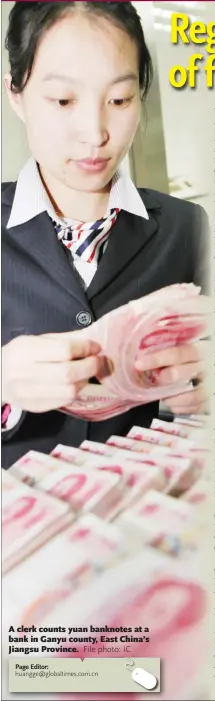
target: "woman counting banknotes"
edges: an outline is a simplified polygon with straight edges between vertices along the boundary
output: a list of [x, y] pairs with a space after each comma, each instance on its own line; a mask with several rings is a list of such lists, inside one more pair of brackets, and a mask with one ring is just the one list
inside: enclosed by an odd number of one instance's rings
[[[3, 239], [2, 298], [2, 459], [5, 469], [30, 449], [48, 453], [59, 443], [78, 447], [84, 439], [104, 441], [112, 434], [126, 435], [132, 425], [149, 426], [159, 410], [159, 401], [142, 404], [103, 421], [86, 421], [59, 411], [72, 404], [86, 384], [108, 376], [112, 369], [99, 343], [86, 337], [82, 330], [111, 311], [172, 284], [193, 283], [206, 292], [207, 262], [207, 219], [201, 207], [149, 189], [137, 190], [120, 165], [129, 150], [140, 120], [142, 101], [146, 99], [152, 76], [152, 66], [139, 17], [131, 2], [16, 2], [12, 8], [6, 40], [10, 69], [4, 80], [11, 107], [25, 125], [31, 157], [19, 174], [17, 182], [3, 183], [2, 206]], [[205, 341], [171, 347], [152, 354], [147, 362], [141, 352], [136, 361], [136, 372], [159, 369], [159, 384], [196, 380], [194, 388], [166, 399], [166, 403], [174, 413], [202, 413], [208, 408], [203, 380]]]

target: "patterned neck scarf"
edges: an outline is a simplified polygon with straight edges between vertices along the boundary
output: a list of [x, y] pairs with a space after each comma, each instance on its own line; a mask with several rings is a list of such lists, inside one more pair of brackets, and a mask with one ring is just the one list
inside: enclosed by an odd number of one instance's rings
[[110, 210], [108, 216], [106, 217], [91, 223], [80, 223], [69, 226], [66, 224], [58, 224], [54, 222], [54, 224], [58, 239], [71, 251], [73, 258], [81, 258], [86, 262], [90, 263], [92, 262], [99, 263], [109, 236], [109, 233], [112, 227], [115, 223], [120, 210], [116, 208]]

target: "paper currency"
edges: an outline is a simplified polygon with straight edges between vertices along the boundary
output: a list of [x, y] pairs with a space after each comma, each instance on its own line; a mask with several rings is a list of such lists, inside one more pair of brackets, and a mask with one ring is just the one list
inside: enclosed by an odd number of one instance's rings
[[200, 511], [203, 517], [206, 522], [207, 512], [207, 508], [212, 506], [211, 499], [211, 490], [210, 485], [208, 481], [204, 479], [199, 479], [183, 496], [184, 500], [195, 507], [198, 512], [198, 520], [200, 516]]
[[154, 455], [150, 453], [145, 459], [145, 465], [154, 466], [158, 468], [162, 473], [166, 483], [164, 490], [165, 493], [169, 493], [170, 495], [179, 496], [191, 488], [200, 472], [193, 461], [193, 460], [181, 457], [177, 458], [172, 456], [171, 453], [165, 456], [159, 453]]
[[168, 432], [154, 430], [151, 428], [145, 428], [137, 426], [133, 426], [128, 434], [128, 438], [132, 438], [138, 441], [146, 440], [152, 444], [171, 448], [176, 449], [188, 449], [193, 447], [193, 442], [184, 438], [176, 436]]
[[[106, 458], [105, 456], [96, 456], [96, 458], [94, 457], [87, 463], [86, 467], [95, 469], [100, 471], [111, 472], [118, 474], [122, 480], [124, 487], [132, 487], [138, 484], [141, 479], [154, 480], [154, 474], [158, 475], [159, 471], [155, 469], [149, 464], [141, 463], [141, 465], [137, 462], [131, 460], [129, 461], [122, 459], [117, 460], [115, 456]], [[160, 489], [164, 487], [166, 483], [164, 476], [162, 475], [162, 471], [160, 471], [159, 479], [156, 479], [156, 488]], [[156, 467], [155, 462], [153, 467]]]
[[72, 509], [77, 513], [83, 513], [90, 511], [99, 516], [107, 516], [109, 511], [117, 502], [121, 495], [120, 479], [118, 475], [105, 472], [97, 473], [99, 472], [86, 466], [77, 466], [67, 465], [56, 470], [50, 475], [40, 482], [40, 488], [53, 496], [70, 504]]
[[106, 419], [110, 417], [127, 411], [138, 404], [142, 404], [165, 398], [190, 389], [189, 383], [176, 383], [163, 388], [159, 384], [159, 371], [148, 372], [140, 374], [135, 371], [135, 361], [139, 352], [147, 354], [168, 347], [192, 342], [206, 335], [208, 325], [209, 309], [208, 299], [199, 295], [200, 288], [187, 284], [171, 286], [158, 291], [141, 299], [133, 301], [111, 312], [81, 331], [84, 336], [100, 343], [103, 353], [108, 358], [112, 373], [109, 377], [99, 378], [101, 385], [88, 385], [80, 393], [78, 398], [69, 407], [62, 407], [62, 411], [93, 421]]
[[145, 453], [149, 453], [152, 449], [152, 445], [150, 441], [144, 440], [135, 441], [131, 436], [123, 436], [111, 435], [106, 442], [107, 445], [116, 449], [128, 450], [138, 452]]
[[[172, 452], [171, 448], [166, 448], [162, 446], [153, 447], [151, 443], [152, 450], [148, 452], [137, 451], [129, 449], [119, 449], [114, 456], [115, 462], [121, 463], [123, 461], [135, 463], [147, 466], [157, 467], [162, 473], [166, 483], [165, 490], [166, 492], [177, 496], [189, 489], [203, 472], [202, 461], [196, 459], [196, 457], [188, 451], [182, 452], [182, 455], [176, 456]], [[136, 441], [138, 447], [142, 445], [142, 441]], [[133, 439], [128, 439], [132, 444]]]
[[[128, 485], [133, 487], [136, 483], [136, 475], [144, 476], [144, 473], [153, 477], [153, 469], [158, 468], [160, 475], [160, 483], [162, 478], [162, 484], [159, 488], [175, 496], [178, 496], [189, 489], [193, 484], [199, 475], [199, 469], [195, 464], [194, 460], [184, 457], [173, 457], [170, 452], [168, 453], [152, 450], [146, 453], [132, 451], [129, 447], [128, 451], [122, 449], [117, 451], [113, 457], [109, 460], [102, 461], [98, 456], [96, 461], [88, 462], [86, 466], [115, 472], [126, 477], [126, 472], [128, 476]], [[113, 442], [118, 443], [117, 438], [121, 439], [121, 437], [114, 436], [110, 438], [111, 443]], [[122, 443], [129, 440], [129, 446], [133, 445], [132, 439], [122, 438]], [[134, 441], [134, 444], [142, 445], [141, 441]]]
[[165, 421], [155, 418], [152, 422], [151, 427], [152, 429], [165, 434], [169, 434], [176, 437], [187, 439], [193, 443], [197, 442], [203, 447], [205, 446], [208, 435], [206, 428], [199, 427], [198, 425], [194, 427], [187, 424], [183, 424], [179, 423], [175, 420], [171, 422]]
[[[149, 457], [167, 457], [175, 459], [182, 459], [190, 461], [192, 468], [193, 478], [196, 479], [205, 473], [206, 467], [211, 453], [201, 445], [201, 440], [196, 446], [193, 440], [177, 439], [177, 443], [170, 438], [170, 442], [168, 434], [165, 434], [164, 440], [161, 432], [161, 438], [152, 436], [152, 442], [147, 444], [151, 446], [151, 450], [147, 453], [142, 451], [141, 446], [146, 447], [146, 442], [141, 439], [145, 430], [150, 430], [134, 426], [129, 433], [129, 437], [123, 438], [121, 442], [121, 437], [116, 437], [116, 442], [120, 444], [123, 440], [125, 443], [126, 449], [119, 449], [116, 454], [117, 458], [122, 457], [129, 460], [131, 459], [140, 462], [145, 462]], [[167, 442], [172, 443], [172, 446], [162, 445]], [[153, 432], [158, 435], [158, 430]], [[131, 445], [130, 441], [135, 441]]]
[[[78, 588], [89, 582], [92, 578], [113, 565], [126, 555], [128, 551], [123, 533], [116, 527], [100, 519], [92, 514], [86, 514], [68, 528], [57, 535], [3, 577], [3, 594], [5, 601], [13, 603], [13, 624], [27, 626], [34, 624], [36, 626], [62, 602], [66, 601]], [[5, 612], [4, 620], [9, 619], [9, 613]]]
[[[67, 624], [68, 618], [76, 625], [94, 626], [98, 640], [94, 647], [101, 648], [98, 657], [112, 656], [110, 637], [117, 635], [116, 651], [113, 656], [137, 658], [141, 656], [161, 657], [165, 671], [165, 685], [160, 695], [162, 700], [177, 699], [185, 699], [187, 688], [195, 676], [196, 664], [200, 665], [208, 650], [205, 621], [207, 609], [207, 598], [205, 590], [194, 569], [187, 566], [186, 572], [183, 566], [149, 548], [145, 548], [143, 552], [125, 561], [109, 572], [102, 574], [98, 581], [60, 605], [54, 616], [47, 616], [43, 625]], [[78, 645], [78, 652], [73, 655], [79, 657], [94, 657], [98, 655], [83, 642]], [[144, 694], [144, 698], [156, 700], [157, 694]], [[111, 699], [112, 695], [105, 694], [98, 694], [103, 699]], [[69, 698], [78, 700], [78, 695], [70, 693]], [[190, 655], [190, 649], [195, 650], [195, 658]], [[118, 629], [118, 632], [111, 632], [111, 628]], [[59, 656], [71, 656], [62, 652]], [[86, 692], [85, 699], [91, 699]], [[121, 698], [128, 698], [125, 693]], [[100, 635], [105, 636], [102, 642]]]
[[69, 513], [67, 504], [62, 503], [49, 496], [43, 494], [23, 484], [18, 483], [17, 488], [5, 491], [3, 489], [2, 510], [2, 569], [4, 573], [43, 542], [49, 539], [55, 533], [74, 518], [71, 510]]
[[117, 520], [117, 524], [124, 529], [131, 541], [138, 539], [140, 543], [151, 545], [159, 549], [163, 552], [174, 555], [178, 555], [186, 551], [191, 553], [198, 548], [198, 538], [200, 538], [196, 513], [193, 507], [183, 500], [179, 500], [150, 489], [135, 505], [121, 514]]
[[144, 452], [144, 451], [125, 448], [125, 449], [120, 448], [115, 454], [114, 457], [118, 459], [119, 459], [123, 458], [127, 460], [131, 460], [136, 462], [145, 463], [149, 456], [161, 455], [165, 456], [171, 453], [171, 449], [167, 448], [163, 446], [156, 447], [152, 446], [152, 450], [148, 452]]
[[95, 458], [87, 464], [87, 468], [93, 468], [100, 471], [111, 472], [120, 475], [122, 491], [119, 498], [108, 513], [108, 519], [112, 521], [122, 511], [132, 504], [138, 501], [142, 495], [152, 488], [159, 490], [163, 490], [166, 486], [167, 482], [163, 471], [159, 469], [156, 464], [152, 469], [151, 465], [139, 464], [134, 462], [121, 459], [116, 461], [115, 457], [108, 459], [103, 456], [97, 457], [95, 462]]
[[59, 460], [70, 463], [74, 465], [82, 466], [86, 463], [88, 459], [88, 455], [86, 451], [74, 447], [58, 444], [51, 453], [51, 456]]
[[23, 456], [15, 463], [11, 466], [9, 470], [9, 474], [12, 475], [21, 481], [31, 486], [38, 486], [43, 479], [50, 474], [52, 474], [54, 471], [64, 467], [65, 463], [56, 459], [55, 457], [50, 456], [46, 454], [35, 451], [30, 451]]
[[[207, 451], [201, 449], [202, 437], [207, 429], [206, 422], [187, 417], [187, 422], [177, 418], [169, 431], [165, 423], [155, 419], [149, 430], [133, 426], [132, 431], [143, 431], [139, 438], [111, 436], [105, 445], [86, 440], [79, 448], [57, 445], [51, 457], [31, 451], [21, 459], [24, 467], [26, 457], [37, 458], [33, 473], [27, 461], [25, 479], [34, 476], [37, 489], [27, 486], [9, 470], [2, 477], [4, 518], [3, 533], [8, 517], [12, 525], [9, 535], [13, 538], [16, 558], [3, 571], [4, 618], [3, 623], [3, 651], [7, 654], [9, 625], [27, 625], [60, 626], [76, 625], [127, 628], [126, 633], [101, 633], [106, 639], [95, 644], [96, 653], [92, 653], [90, 645], [86, 646], [80, 634], [77, 657], [95, 656], [100, 648], [99, 656], [157, 656], [162, 658], [165, 669], [165, 687], [160, 695], [162, 700], [195, 698], [187, 693], [192, 686], [197, 664], [200, 668], [203, 656], [208, 654], [205, 620], [207, 609], [205, 570], [201, 563], [200, 551], [207, 538], [207, 520], [210, 486], [205, 471], [199, 471], [196, 466], [205, 462]], [[40, 499], [48, 499], [66, 509], [64, 516], [55, 510], [46, 522], [43, 510], [30, 508], [31, 503], [20, 501], [20, 489]], [[116, 483], [109, 493], [90, 495], [91, 479], [96, 480], [104, 477], [116, 478]], [[58, 498], [49, 496], [40, 488], [44, 485], [58, 490]], [[47, 655], [71, 656], [61, 648], [47, 650]], [[109, 639], [110, 635], [118, 635], [117, 652], [113, 653]], [[92, 513], [101, 496], [102, 507], [99, 518]], [[171, 445], [160, 445], [154, 435], [160, 433]], [[196, 446], [193, 431], [198, 432], [200, 449]], [[99, 699], [110, 699], [110, 694], [99, 694]], [[78, 695], [72, 693], [67, 696], [78, 701]], [[79, 484], [85, 474], [87, 486]], [[43, 526], [37, 530], [37, 516]], [[134, 631], [135, 623], [143, 631]], [[90, 695], [85, 693], [85, 701], [90, 701]], [[69, 497], [69, 508], [63, 500]], [[144, 700], [155, 696], [144, 694]], [[150, 644], [142, 640], [150, 636]], [[66, 636], [65, 645], [71, 646]]]
[[2, 493], [5, 492], [11, 491], [12, 490], [17, 489], [17, 481], [16, 477], [11, 474], [9, 469], [8, 471], [2, 469], [1, 474], [1, 487]]
[[80, 445], [80, 449], [87, 452], [97, 455], [98, 453], [98, 455], [113, 456], [116, 451], [111, 445], [107, 443], [102, 443], [88, 440], [84, 440]]

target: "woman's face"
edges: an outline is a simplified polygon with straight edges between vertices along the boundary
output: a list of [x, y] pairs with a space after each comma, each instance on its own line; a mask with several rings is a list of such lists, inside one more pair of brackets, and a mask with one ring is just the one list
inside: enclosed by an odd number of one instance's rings
[[[137, 128], [140, 116], [140, 101], [138, 59], [137, 48], [128, 35], [104, 18], [89, 17], [77, 13], [62, 19], [45, 33], [37, 51], [32, 74], [22, 94], [13, 98], [15, 110], [25, 122], [30, 149], [45, 174], [49, 174], [66, 186], [81, 191], [96, 192], [106, 187], [130, 147]], [[104, 159], [99, 164], [80, 163], [85, 159]]]

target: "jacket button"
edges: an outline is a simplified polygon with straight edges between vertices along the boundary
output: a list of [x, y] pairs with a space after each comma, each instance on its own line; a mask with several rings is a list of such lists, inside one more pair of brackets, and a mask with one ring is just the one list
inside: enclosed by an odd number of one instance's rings
[[80, 311], [76, 316], [76, 320], [78, 325], [83, 326], [87, 326], [91, 323], [92, 319], [90, 313], [86, 311]]

